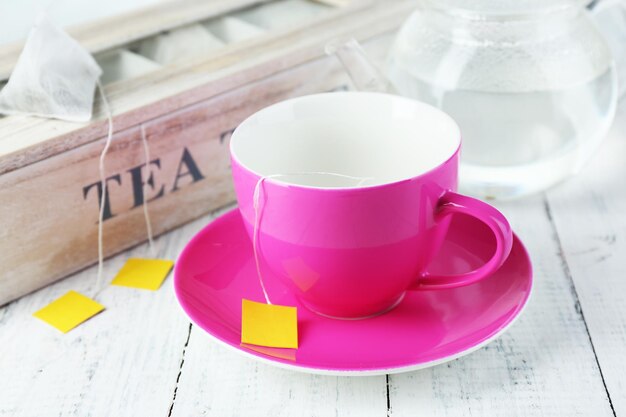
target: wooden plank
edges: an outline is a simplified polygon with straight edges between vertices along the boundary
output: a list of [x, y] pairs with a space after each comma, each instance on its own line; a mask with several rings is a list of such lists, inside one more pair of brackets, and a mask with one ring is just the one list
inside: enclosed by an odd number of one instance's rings
[[[329, 40], [349, 35], [364, 40], [394, 31], [405, 17], [407, 12], [415, 7], [415, 1], [400, 1], [353, 10], [349, 7], [315, 24], [306, 25], [299, 29], [279, 32], [262, 41], [246, 41], [216, 53], [210, 60], [189, 68], [173, 65], [139, 78], [104, 87], [115, 117], [115, 131], [127, 129], [149, 119], [153, 119], [189, 105], [242, 86], [324, 56], [323, 47]], [[107, 127], [105, 116], [100, 107], [101, 101], [96, 99], [93, 122], [85, 125], [60, 121], [17, 117], [0, 118], [0, 174], [10, 171], [95, 140], [105, 135]], [[302, 78], [301, 82], [310, 81]]]
[[[95, 280], [96, 268], [92, 267], [0, 309], [0, 415], [18, 417], [49, 416], [167, 416], [171, 403], [182, 358], [184, 346], [189, 334], [189, 324], [176, 302], [170, 276], [158, 292], [138, 290], [122, 287], [109, 287], [103, 290], [98, 299], [108, 309], [84, 324], [64, 334], [32, 317], [32, 313], [57, 297], [71, 289], [91, 294]], [[214, 217], [210, 215], [155, 240], [160, 257], [174, 259], [193, 234]], [[128, 257], [149, 257], [147, 245], [141, 245], [104, 263], [104, 276], [109, 282]]]
[[[349, 82], [336, 60], [327, 57], [180, 110], [176, 112], [145, 123], [148, 141], [151, 145], [153, 184], [145, 198], [149, 199], [155, 234], [169, 230], [206, 212], [234, 200], [230, 175], [228, 144], [230, 132], [248, 115], [269, 104], [289, 97], [332, 89]], [[99, 179], [98, 162], [104, 139], [75, 149], [0, 176], [0, 217], [6, 226], [0, 229], [0, 262], [3, 266], [3, 273], [0, 277], [0, 305], [95, 262], [97, 251], [98, 186]], [[109, 180], [109, 207], [104, 224], [104, 253], [110, 255], [146, 239], [142, 208], [141, 181], [149, 181], [149, 171], [145, 168], [139, 126], [116, 133], [106, 163]], [[388, 36], [372, 42], [368, 49], [376, 56], [381, 55], [389, 41]]]
[[[237, 10], [255, 4], [259, 4], [270, 0], [178, 0], [164, 2], [134, 11], [102, 19], [68, 28], [67, 32], [92, 54], [115, 48], [146, 37], [181, 26]], [[8, 78], [24, 46], [24, 40], [0, 47], [0, 80]]]
[[605, 143], [582, 173], [565, 184], [549, 192], [548, 199], [552, 215], [560, 237], [560, 251], [576, 289], [581, 309], [588, 327], [616, 415], [626, 416], [626, 262], [624, 256], [626, 252], [626, 167], [625, 163], [626, 149], [626, 107], [623, 103], [618, 110], [616, 121]]
[[390, 399], [392, 416], [520, 416], [613, 416], [584, 323], [571, 287], [572, 283], [564, 271], [559, 255], [558, 241], [545, 209], [544, 199], [540, 196], [497, 206], [505, 213], [531, 253], [535, 276], [535, 285], [529, 305], [524, 314], [506, 334], [486, 347], [468, 356], [445, 365], [414, 373], [390, 376]]
[[387, 414], [386, 380], [384, 376], [354, 378], [324, 376], [299, 373], [260, 363], [219, 346], [200, 329], [194, 326], [190, 338], [177, 387], [176, 399], [172, 411], [172, 417], [181, 417], [207, 415], [224, 417], [255, 416], [310, 416], [381, 417]]

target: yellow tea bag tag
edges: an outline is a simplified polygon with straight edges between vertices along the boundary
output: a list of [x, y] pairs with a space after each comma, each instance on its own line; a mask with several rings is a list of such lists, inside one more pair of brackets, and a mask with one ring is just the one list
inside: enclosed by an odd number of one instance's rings
[[174, 265], [174, 262], [169, 260], [153, 259], [129, 258], [110, 284], [114, 285], [151, 290], [155, 291], [158, 290]]
[[297, 311], [296, 307], [292, 307], [276, 305], [254, 302], [246, 299], [242, 299], [242, 322], [241, 343], [261, 346], [281, 348], [298, 348]]
[[38, 318], [61, 331], [65, 333], [104, 310], [105, 307], [93, 300], [75, 291], [69, 291], [66, 294], [34, 313], [33, 316]]

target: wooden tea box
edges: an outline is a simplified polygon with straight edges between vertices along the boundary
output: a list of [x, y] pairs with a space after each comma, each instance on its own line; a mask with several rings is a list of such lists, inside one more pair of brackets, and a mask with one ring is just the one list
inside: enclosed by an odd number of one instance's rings
[[[230, 134], [243, 119], [260, 108], [292, 96], [349, 88], [349, 81], [336, 58], [324, 55], [324, 45], [330, 40], [352, 36], [360, 40], [372, 58], [382, 59], [399, 25], [415, 6], [415, 1], [331, 1], [287, 0], [265, 1], [241, 0], [184, 0], [157, 6], [68, 30], [70, 34], [93, 53], [104, 71], [102, 78], [113, 115], [114, 137], [106, 161], [108, 191], [104, 209], [104, 250], [106, 257], [147, 239], [142, 204], [147, 199], [155, 234], [165, 232], [212, 210], [233, 202], [228, 147]], [[97, 226], [100, 192], [98, 162], [107, 134], [107, 122], [100, 95], [96, 95], [92, 122], [85, 124], [22, 116], [0, 116], [0, 305], [97, 262]], [[18, 44], [0, 48], [0, 83], [8, 78], [23, 45]], [[150, 165], [146, 167], [140, 133], [143, 126], [150, 146]]]

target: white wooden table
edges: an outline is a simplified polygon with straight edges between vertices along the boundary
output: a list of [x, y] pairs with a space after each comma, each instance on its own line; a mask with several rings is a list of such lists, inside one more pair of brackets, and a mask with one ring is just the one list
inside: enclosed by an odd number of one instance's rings
[[[95, 266], [0, 308], [0, 416], [180, 416], [378, 416], [626, 416], [626, 105], [622, 105], [609, 138], [582, 174], [548, 193], [519, 201], [497, 204], [510, 220], [532, 255], [536, 282], [533, 297], [522, 318], [501, 338], [471, 355], [440, 366], [406, 374], [363, 378], [315, 376], [282, 370], [244, 358], [212, 342], [202, 330], [190, 324], [175, 301], [170, 277], [158, 293], [110, 286], [99, 297], [108, 310], [64, 336], [31, 316], [33, 312], [71, 288], [89, 294], [95, 281]], [[174, 259], [193, 234], [221, 213], [213, 213], [157, 239], [159, 256]], [[106, 261], [104, 275], [111, 278], [129, 256], [147, 256], [145, 244]]]

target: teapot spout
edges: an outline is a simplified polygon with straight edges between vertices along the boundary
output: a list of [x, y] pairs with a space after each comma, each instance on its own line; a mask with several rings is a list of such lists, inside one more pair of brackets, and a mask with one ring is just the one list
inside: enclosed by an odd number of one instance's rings
[[360, 44], [353, 38], [346, 40], [335, 39], [326, 44], [325, 49], [326, 54], [330, 56], [335, 55], [340, 61], [357, 90], [362, 91], [381, 92], [395, 94], [395, 90], [389, 81], [369, 58]]
[[615, 64], [618, 77], [618, 82], [619, 96], [622, 97], [626, 92], [626, 0], [602, 0], [591, 5], [591, 16], [595, 23], [598, 29], [605, 39], [611, 51]]

